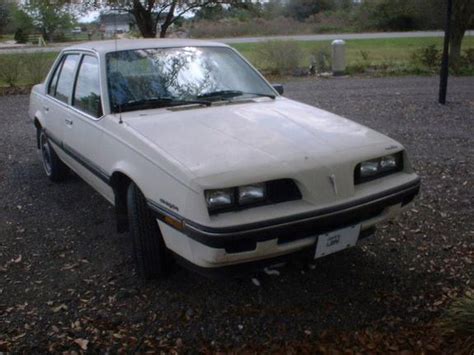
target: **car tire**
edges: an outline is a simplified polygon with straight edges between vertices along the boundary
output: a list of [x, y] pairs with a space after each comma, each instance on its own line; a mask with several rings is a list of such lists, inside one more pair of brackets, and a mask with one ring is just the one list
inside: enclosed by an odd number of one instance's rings
[[59, 158], [49, 142], [48, 138], [43, 129], [39, 129], [38, 132], [38, 138], [39, 150], [40, 150], [43, 168], [45, 172], [49, 179], [53, 182], [59, 182], [64, 180], [67, 175], [68, 168]]
[[136, 184], [132, 183], [128, 186], [127, 199], [127, 203], [129, 223], [129, 229], [133, 244], [133, 254], [138, 274], [145, 279], [151, 279], [162, 278], [169, 274], [171, 266], [171, 256], [165, 245], [162, 235], [156, 220], [147, 205], [146, 199]]

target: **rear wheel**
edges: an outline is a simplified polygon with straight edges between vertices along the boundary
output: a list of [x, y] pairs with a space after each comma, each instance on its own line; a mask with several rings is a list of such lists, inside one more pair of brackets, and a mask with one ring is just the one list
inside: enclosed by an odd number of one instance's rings
[[171, 257], [165, 245], [163, 238], [156, 220], [147, 205], [146, 200], [143, 194], [135, 184], [130, 183], [127, 194], [127, 202], [130, 234], [133, 244], [133, 253], [138, 273], [145, 279], [161, 278], [170, 273]]
[[55, 182], [59, 182], [64, 180], [67, 174], [68, 168], [60, 159], [52, 148], [44, 131], [40, 129], [38, 138], [39, 144], [39, 148], [41, 152], [41, 156], [43, 168], [46, 174], [51, 181]]

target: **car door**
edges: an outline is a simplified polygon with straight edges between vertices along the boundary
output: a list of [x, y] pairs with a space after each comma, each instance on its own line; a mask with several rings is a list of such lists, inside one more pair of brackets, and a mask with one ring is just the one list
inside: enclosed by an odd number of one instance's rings
[[65, 124], [63, 136], [63, 144], [64, 148], [74, 160], [71, 163], [84, 180], [85, 180], [108, 199], [113, 197], [112, 190], [108, 184], [109, 175], [102, 168], [99, 163], [98, 157], [101, 151], [100, 146], [103, 132], [101, 125], [101, 118], [103, 114], [101, 92], [99, 62], [97, 57], [93, 54], [83, 54], [80, 60], [75, 78], [70, 110]]
[[[66, 53], [61, 59], [55, 69], [53, 76], [48, 84], [46, 97], [43, 102], [44, 127], [50, 141], [59, 147], [62, 146], [64, 127], [64, 123], [69, 111], [69, 105], [72, 94], [73, 85], [72, 85], [77, 66], [80, 59], [80, 54], [76, 53]], [[59, 149], [55, 149], [62, 159], [64, 153]]]

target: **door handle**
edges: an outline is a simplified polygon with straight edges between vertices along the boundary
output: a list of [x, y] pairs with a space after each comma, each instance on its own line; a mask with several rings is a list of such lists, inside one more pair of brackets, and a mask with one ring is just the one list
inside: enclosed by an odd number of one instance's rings
[[65, 123], [70, 126], [74, 125], [73, 124], [73, 121], [69, 119], [65, 119]]
[[46, 112], [49, 112], [49, 107], [47, 106], [45, 106], [43, 107]]

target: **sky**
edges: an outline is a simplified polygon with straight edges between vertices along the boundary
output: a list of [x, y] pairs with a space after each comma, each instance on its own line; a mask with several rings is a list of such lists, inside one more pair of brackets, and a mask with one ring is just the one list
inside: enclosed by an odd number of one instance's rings
[[94, 21], [97, 20], [100, 14], [100, 11], [96, 10], [95, 11], [91, 11], [78, 18], [79, 22], [84, 23], [89, 23]]

